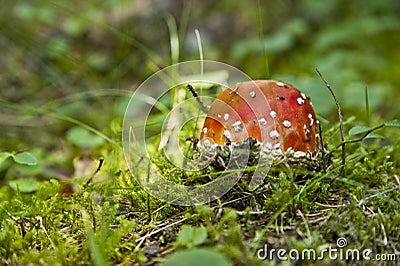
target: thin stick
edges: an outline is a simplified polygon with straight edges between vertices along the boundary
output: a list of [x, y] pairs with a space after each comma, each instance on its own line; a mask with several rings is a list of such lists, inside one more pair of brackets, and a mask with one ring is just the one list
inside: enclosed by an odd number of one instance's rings
[[339, 171], [339, 176], [342, 176], [344, 172], [344, 170], [346, 159], [345, 143], [344, 138], [344, 137], [343, 116], [341, 110], [340, 105], [330, 85], [329, 84], [325, 79], [317, 68], [316, 69], [316, 70], [320, 77], [323, 81], [325, 84], [325, 85], [330, 92], [333, 97], [334, 100], [337, 107], [339, 119], [340, 131], [342, 151], [341, 157], [342, 161], [342, 166], [340, 170]]
[[306, 228], [307, 236], [310, 240], [311, 238], [311, 232], [309, 228], [309, 225], [307, 220], [301, 211], [302, 210], [297, 210], [297, 215], [300, 216], [303, 221], [303, 225], [304, 224]]
[[354, 143], [359, 142], [365, 139], [368, 135], [374, 131], [384, 127], [385, 125], [386, 124], [381, 124], [365, 132], [364, 135], [358, 138], [349, 140], [343, 142], [337, 146], [336, 145], [335, 149], [346, 144], [350, 143]]
[[42, 229], [49, 241], [52, 248], [55, 249], [56, 249], [56, 247], [54, 243], [50, 237], [46, 229], [43, 224], [42, 219], [42, 217], [38, 216], [34, 218], [36, 218], [36, 219], [39, 223], [40, 228]]
[[104, 158], [102, 157], [99, 158], [99, 163], [97, 168], [96, 170], [88, 180], [86, 183], [86, 185], [90, 185], [89, 184], [97, 173], [100, 171], [102, 166], [104, 162]]
[[236, 211], [236, 214], [240, 216], [249, 215], [260, 215], [268, 213], [265, 211]]
[[318, 206], [326, 208], [334, 209], [346, 206], [346, 204], [334, 205], [330, 205], [317, 202], [314, 202], [314, 204], [316, 204]]
[[25, 227], [23, 223], [23, 220], [22, 219], [18, 219], [12, 215], [5, 209], [0, 204], [0, 209], [2, 209], [6, 214], [9, 218], [10, 218], [17, 224], [21, 227], [21, 231], [23, 238], [26, 234], [26, 232]]
[[198, 93], [194, 87], [192, 85], [188, 84], [187, 87], [190, 91], [194, 97], [195, 97], [203, 112], [206, 113], [208, 112], [208, 108], [205, 106], [200, 97]]
[[369, 196], [359, 201], [358, 206], [360, 206], [364, 204], [364, 202], [365, 202], [371, 199], [376, 197], [385, 195], [386, 194], [400, 189], [400, 186], [397, 186], [395, 187], [382, 192]]
[[143, 243], [145, 239], [154, 235], [162, 231], [167, 229], [168, 228], [179, 224], [187, 220], [188, 219], [184, 218], [182, 219], [177, 221], [167, 225], [168, 226], [163, 227], [145, 235], [141, 237], [136, 240], [137, 246], [136, 245], [135, 250], [138, 250]]
[[321, 217], [314, 220], [309, 220], [308, 222], [310, 225], [318, 223], [322, 221], [326, 221], [331, 215], [328, 215]]
[[98, 167], [95, 172], [96, 173], [98, 173], [101, 169], [102, 166], [104, 162], [104, 158], [102, 157], [99, 158], [99, 163]]

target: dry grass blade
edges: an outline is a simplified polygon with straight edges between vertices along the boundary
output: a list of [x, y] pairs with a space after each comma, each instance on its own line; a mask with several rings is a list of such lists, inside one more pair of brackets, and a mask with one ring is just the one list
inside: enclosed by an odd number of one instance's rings
[[361, 206], [362, 205], [367, 201], [376, 197], [382, 196], [386, 194], [400, 189], [400, 186], [397, 186], [392, 188], [376, 194], [374, 194], [363, 199], [359, 201], [358, 206]]
[[179, 220], [172, 223], [168, 224], [165, 226], [156, 230], [141, 237], [136, 240], [136, 241], [138, 244], [135, 248], [135, 250], [138, 250], [145, 240], [150, 237], [160, 232], [165, 230], [170, 227], [177, 225], [187, 220], [186, 218], [183, 218]]
[[346, 152], [345, 145], [344, 132], [343, 121], [343, 117], [338, 99], [336, 97], [330, 85], [322, 75], [320, 71], [317, 68], [316, 70], [320, 77], [323, 81], [325, 85], [330, 92], [333, 97], [334, 100], [337, 107], [339, 119], [340, 129], [341, 142], [342, 142], [341, 146], [342, 148], [342, 152], [341, 156], [342, 162], [342, 166], [339, 171], [339, 176], [342, 176], [343, 174], [346, 161]]
[[192, 94], [195, 98], [203, 112], [206, 113], [208, 112], [208, 108], [205, 106], [200, 97], [197, 91], [192, 85], [188, 84], [187, 87]]

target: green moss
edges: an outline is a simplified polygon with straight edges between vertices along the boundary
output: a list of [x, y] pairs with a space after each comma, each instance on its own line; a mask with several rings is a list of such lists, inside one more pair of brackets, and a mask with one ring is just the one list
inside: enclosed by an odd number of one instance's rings
[[[2, 58], [0, 117], [0, 265], [108, 265], [155, 264], [164, 261], [171, 253], [224, 255], [234, 265], [267, 265], [279, 262], [276, 257], [273, 261], [257, 259], [257, 252], [261, 247], [304, 250], [335, 247], [338, 238], [346, 238], [348, 248], [371, 249], [374, 255], [398, 253], [400, 234], [400, 192], [399, 188], [400, 146], [398, 122], [385, 123], [399, 117], [399, 67], [400, 53], [396, 53], [399, 40], [399, 4], [395, 1], [356, 0], [323, 2], [311, 0], [291, 1], [290, 5], [277, 1], [260, 2], [259, 8], [244, 1], [204, 1], [200, 4], [173, 7], [168, 1], [159, 6], [143, 5], [142, 1], [73, 1], [69, 6], [46, 1], [3, 1], [0, 15]], [[125, 162], [121, 142], [123, 116], [132, 91], [127, 90], [138, 85], [159, 68], [170, 64], [170, 44], [174, 45], [174, 61], [198, 58], [198, 50], [187, 36], [187, 24], [197, 25], [202, 39], [204, 58], [226, 62], [246, 72], [253, 78], [265, 78], [265, 57], [261, 56], [265, 44], [272, 78], [292, 83], [311, 97], [323, 130], [322, 134], [328, 153], [323, 160], [311, 165], [282, 163], [273, 165], [259, 188], [251, 192], [248, 186], [254, 170], [251, 166], [244, 169], [244, 175], [232, 189], [222, 197], [207, 204], [187, 207], [168, 204], [148, 194], [137, 181], [147, 179], [147, 168], [132, 175]], [[184, 171], [170, 162], [161, 154], [153, 154], [150, 160], [165, 178], [178, 184], [198, 186], [217, 179], [225, 169], [218, 164], [200, 171]], [[345, 117], [344, 130], [346, 141], [355, 140], [369, 129], [377, 127], [366, 139], [346, 144], [346, 163], [343, 174], [339, 176], [341, 165], [340, 135], [335, 106], [314, 70], [318, 66], [337, 94]], [[157, 150], [158, 133], [168, 110], [154, 110], [148, 120], [150, 150]], [[89, 175], [79, 176], [74, 160], [81, 157], [92, 158], [96, 165], [101, 156], [105, 161], [99, 171], [88, 169]], [[181, 145], [187, 137], [198, 136], [198, 124], [186, 123], [179, 137]], [[164, 96], [161, 101], [166, 108], [176, 105], [177, 97]], [[154, 187], [173, 197], [176, 193], [155, 182]], [[324, 264], [365, 263], [350, 261], [331, 261], [325, 257]], [[170, 37], [163, 27], [168, 10], [168, 29], [173, 31]], [[198, 91], [214, 93], [218, 88], [203, 87]], [[262, 26], [257, 26], [256, 11], [264, 21]], [[78, 126], [88, 132], [71, 133]], [[264, 29], [264, 39], [259, 40], [259, 29]], [[195, 156], [194, 151], [188, 148], [186, 156]], [[316, 261], [287, 263], [312, 264]], [[258, 155], [252, 154], [251, 161], [255, 162]], [[12, 155], [22, 155], [13, 160]]]

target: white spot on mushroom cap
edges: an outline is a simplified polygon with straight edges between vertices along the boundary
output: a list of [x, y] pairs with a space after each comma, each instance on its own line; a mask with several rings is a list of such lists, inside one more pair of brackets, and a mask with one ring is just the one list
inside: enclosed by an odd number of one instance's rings
[[276, 139], [279, 138], [280, 135], [279, 134], [276, 130], [274, 130], [269, 133], [271, 134], [269, 134], [272, 139]]
[[274, 146], [275, 149], [279, 149], [281, 145], [281, 143], [276, 143]]
[[224, 115], [224, 119], [226, 122], [229, 118], [229, 115], [230, 114], [226, 113]]
[[243, 123], [240, 121], [235, 121], [232, 125], [233, 127], [238, 126], [239, 126]]
[[307, 127], [307, 125], [303, 125], [304, 131], [306, 135], [307, 138], [311, 138], [310, 131]]
[[251, 97], [254, 98], [256, 97], [256, 92], [255, 91], [251, 91], [250, 94]]
[[291, 122], [287, 120], [283, 121], [283, 123], [284, 127], [289, 128], [291, 126]]
[[204, 128], [203, 129], [203, 133], [206, 134], [207, 134], [208, 130], [208, 128], [206, 127]]
[[302, 92], [301, 91], [301, 96], [305, 101], [307, 99], [306, 95]]
[[276, 117], [276, 112], [275, 111], [271, 111], [270, 114], [271, 117], [274, 118]]
[[312, 127], [314, 123], [314, 121], [313, 117], [311, 113], [309, 113], [308, 116], [309, 120], [310, 118], [310, 122], [309, 126]]
[[283, 82], [277, 82], [276, 85], [282, 87], [285, 85]]
[[242, 128], [242, 123], [241, 121], [237, 121], [233, 123], [232, 126], [235, 132], [239, 132]]
[[304, 98], [303, 100], [300, 96], [298, 99], [297, 97], [297, 101], [299, 105], [300, 105], [304, 104], [305, 100], [304, 102]]
[[230, 130], [224, 130], [224, 133], [223, 134], [226, 138], [231, 139], [231, 135], [229, 131]]
[[264, 119], [266, 118], [262, 118], [258, 120], [259, 124], [262, 125], [267, 125], [267, 121]]

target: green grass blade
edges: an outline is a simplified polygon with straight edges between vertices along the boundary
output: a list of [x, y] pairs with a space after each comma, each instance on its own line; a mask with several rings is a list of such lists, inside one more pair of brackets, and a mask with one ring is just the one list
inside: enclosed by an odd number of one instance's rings
[[258, 27], [259, 37], [263, 50], [263, 63], [265, 70], [264, 69], [266, 77], [266, 79], [270, 79], [270, 75], [268, 59], [267, 50], [264, 38], [263, 27], [263, 22], [262, 17], [260, 0], [257, 0], [257, 21]]
[[365, 100], [366, 116], [366, 120], [368, 127], [370, 124], [371, 118], [370, 107], [369, 98], [368, 87], [366, 87], [365, 90]]
[[180, 50], [179, 43], [180, 45], [176, 21], [172, 15], [166, 15], [166, 20], [170, 36], [170, 40], [171, 60], [171, 64], [175, 64], [179, 62], [179, 54]]

